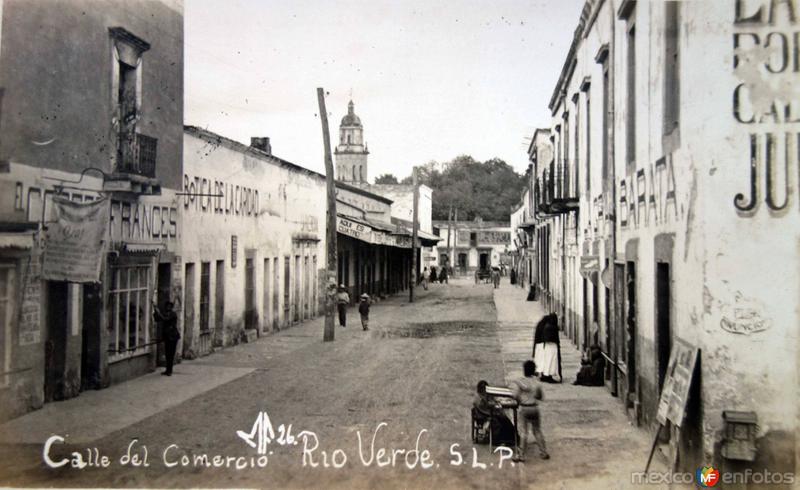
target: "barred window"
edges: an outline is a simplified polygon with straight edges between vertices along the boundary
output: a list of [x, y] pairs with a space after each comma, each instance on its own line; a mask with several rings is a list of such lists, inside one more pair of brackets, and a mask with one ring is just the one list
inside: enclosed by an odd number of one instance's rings
[[109, 334], [108, 347], [110, 362], [145, 353], [150, 352], [149, 340], [150, 336], [151, 317], [150, 294], [150, 264], [134, 264], [132, 265], [111, 265], [110, 269], [109, 298], [107, 309], [107, 326]]

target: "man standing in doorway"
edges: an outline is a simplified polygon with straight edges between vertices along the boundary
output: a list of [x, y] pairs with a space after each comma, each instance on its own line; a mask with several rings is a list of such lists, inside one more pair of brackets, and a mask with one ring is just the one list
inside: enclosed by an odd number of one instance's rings
[[165, 345], [166, 368], [162, 374], [168, 376], [172, 375], [174, 360], [178, 341], [180, 338], [180, 333], [177, 327], [177, 315], [174, 310], [174, 304], [170, 301], [165, 302], [165, 311], [161, 312], [155, 304], [153, 305], [154, 309], [154, 317], [156, 321], [160, 326], [161, 332], [161, 338]]

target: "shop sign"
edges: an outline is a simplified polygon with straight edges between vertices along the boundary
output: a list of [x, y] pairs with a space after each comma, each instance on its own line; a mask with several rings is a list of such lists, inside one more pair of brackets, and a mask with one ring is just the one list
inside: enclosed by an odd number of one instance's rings
[[600, 265], [600, 261], [599, 256], [595, 255], [588, 256], [581, 256], [580, 273], [585, 277], [589, 275], [589, 274], [599, 272]]
[[46, 235], [42, 277], [48, 280], [65, 281], [81, 283], [99, 282], [100, 268], [109, 216], [109, 201], [105, 199], [87, 203], [73, 202], [61, 197], [53, 197], [55, 208], [55, 222], [48, 227]]
[[337, 232], [372, 244], [372, 232], [371, 228], [365, 225], [337, 216]]

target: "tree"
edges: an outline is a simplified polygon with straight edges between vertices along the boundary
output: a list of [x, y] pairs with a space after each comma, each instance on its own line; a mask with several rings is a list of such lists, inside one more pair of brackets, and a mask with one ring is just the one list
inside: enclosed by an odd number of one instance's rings
[[[441, 163], [431, 162], [419, 167], [418, 174], [419, 182], [433, 188], [433, 220], [446, 220], [451, 206], [459, 210], [459, 218], [470, 220], [478, 216], [490, 221], [509, 221], [511, 207], [518, 202], [526, 181], [525, 177], [515, 172], [513, 168], [502, 160], [495, 158], [484, 162], [480, 162], [467, 155], [461, 155], [448, 162]], [[410, 177], [401, 182], [411, 181]]]
[[375, 179], [375, 184], [398, 184], [398, 180], [397, 177], [392, 174], [387, 173], [379, 176]]

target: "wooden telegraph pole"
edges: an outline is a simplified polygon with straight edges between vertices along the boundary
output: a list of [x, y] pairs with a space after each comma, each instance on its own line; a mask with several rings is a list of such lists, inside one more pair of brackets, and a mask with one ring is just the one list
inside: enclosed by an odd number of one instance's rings
[[458, 208], [456, 207], [455, 211], [452, 225], [453, 233], [452, 248], [448, 248], [449, 260], [452, 267], [453, 275], [455, 277], [455, 266], [456, 262], [455, 253], [456, 242], [458, 235], [458, 230], [457, 226], [458, 220]]
[[447, 243], [446, 249], [447, 255], [447, 262], [444, 266], [448, 268], [448, 275], [452, 276], [452, 267], [451, 269], [452, 261], [450, 255], [451, 236], [452, 232], [452, 226], [453, 212], [452, 205], [450, 205], [448, 213], [448, 220]]
[[414, 303], [414, 289], [417, 282], [417, 250], [418, 228], [418, 207], [419, 193], [416, 166], [412, 170], [413, 200], [412, 246], [412, 279], [409, 291], [409, 301]]
[[335, 317], [337, 285], [337, 252], [336, 231], [337, 225], [334, 174], [330, 143], [330, 137], [323, 88], [317, 88], [317, 95], [322, 126], [324, 149], [327, 191], [326, 239], [327, 249], [327, 278], [325, 296], [325, 303], [324, 342], [333, 341], [335, 336]]

